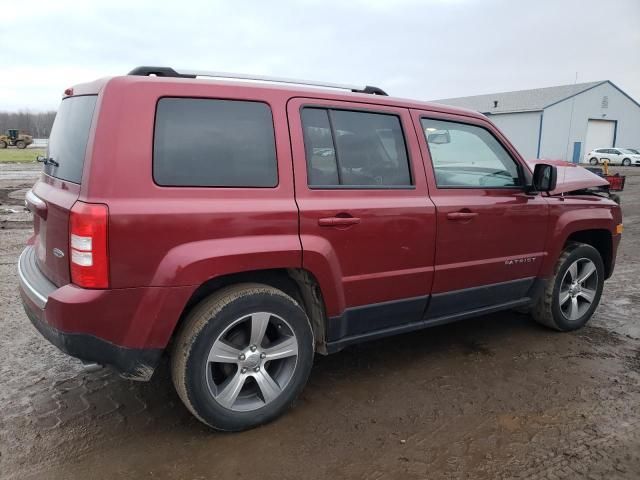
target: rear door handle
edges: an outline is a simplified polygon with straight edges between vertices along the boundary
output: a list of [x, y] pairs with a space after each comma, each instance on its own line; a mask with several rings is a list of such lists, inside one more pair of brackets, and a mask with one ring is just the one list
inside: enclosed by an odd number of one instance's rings
[[357, 217], [327, 217], [323, 218], [318, 218], [318, 226], [328, 226], [332, 227], [337, 226], [349, 226], [359, 224], [361, 221], [361, 219]]
[[477, 216], [479, 214], [475, 212], [452, 212], [447, 214], [447, 218], [450, 220], [455, 221], [461, 221], [470, 220]]

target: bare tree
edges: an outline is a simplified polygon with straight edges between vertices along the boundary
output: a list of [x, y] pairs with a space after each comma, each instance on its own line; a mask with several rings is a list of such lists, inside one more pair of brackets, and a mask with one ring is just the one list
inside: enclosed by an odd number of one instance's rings
[[50, 134], [56, 111], [37, 112], [33, 112], [26, 110], [22, 111], [14, 112], [0, 111], [0, 134], [5, 133], [7, 129], [18, 129], [22, 133], [29, 134], [36, 138], [48, 138]]

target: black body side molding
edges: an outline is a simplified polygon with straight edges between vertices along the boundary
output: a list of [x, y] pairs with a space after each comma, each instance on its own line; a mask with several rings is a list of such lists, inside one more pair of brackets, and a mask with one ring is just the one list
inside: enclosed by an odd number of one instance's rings
[[531, 277], [512, 281], [460, 290], [445, 293], [362, 306], [346, 309], [342, 315], [328, 319], [327, 332], [327, 353], [337, 352], [349, 345], [453, 322], [460, 320], [533, 304], [542, 293], [546, 285], [546, 280]]

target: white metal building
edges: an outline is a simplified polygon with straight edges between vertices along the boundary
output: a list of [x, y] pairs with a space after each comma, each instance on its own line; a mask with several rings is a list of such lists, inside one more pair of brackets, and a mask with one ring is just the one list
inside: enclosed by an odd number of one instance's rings
[[544, 158], [551, 159], [561, 159], [576, 162], [580, 161], [591, 149], [611, 147], [630, 148], [640, 148], [640, 104], [610, 81], [600, 81], [536, 89], [438, 100], [434, 102], [476, 110], [488, 116], [505, 134], [526, 159]]

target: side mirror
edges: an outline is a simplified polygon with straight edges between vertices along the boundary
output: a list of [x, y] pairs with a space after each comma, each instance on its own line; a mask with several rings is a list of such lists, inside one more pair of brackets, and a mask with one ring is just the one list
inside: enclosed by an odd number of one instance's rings
[[432, 133], [428, 133], [427, 140], [429, 144], [447, 144], [451, 142], [450, 134], [448, 130], [440, 130]]
[[537, 192], [548, 192], [552, 191], [556, 188], [557, 178], [557, 169], [555, 166], [547, 164], [536, 164], [534, 169], [532, 183], [530, 190]]

